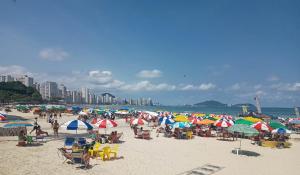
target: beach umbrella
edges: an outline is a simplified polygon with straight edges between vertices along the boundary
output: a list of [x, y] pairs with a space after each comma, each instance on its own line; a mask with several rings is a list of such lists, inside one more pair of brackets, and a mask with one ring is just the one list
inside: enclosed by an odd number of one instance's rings
[[190, 117], [189, 120], [191, 124], [196, 124], [200, 121], [202, 120], [202, 119], [195, 117]]
[[228, 131], [231, 133], [237, 132], [240, 133], [244, 134], [244, 135], [249, 137], [254, 136], [259, 134], [259, 132], [255, 129], [248, 125], [242, 124], [236, 124], [228, 128]]
[[3, 111], [0, 111], [0, 116], [1, 114], [4, 115], [8, 115], [7, 112]]
[[202, 118], [204, 119], [208, 119], [209, 120], [216, 121], [217, 119], [213, 117], [209, 116], [205, 116], [205, 117]]
[[295, 120], [292, 120], [288, 123], [293, 124], [298, 124], [296, 125], [300, 124], [300, 120], [296, 119], [298, 120], [293, 119]]
[[6, 117], [4, 115], [0, 114], [0, 121], [5, 121], [6, 119]]
[[149, 111], [144, 111], [144, 113], [146, 113], [152, 116], [158, 116], [159, 114], [155, 112]]
[[192, 126], [187, 122], [175, 122], [172, 126], [172, 128], [184, 128]]
[[164, 125], [169, 124], [169, 125], [174, 123], [175, 122], [172, 118], [168, 117], [162, 117], [160, 118], [159, 119], [159, 123], [160, 125]]
[[83, 111], [81, 111], [77, 114], [82, 115], [87, 115], [87, 113]]
[[287, 128], [278, 128], [273, 130], [272, 129], [272, 134], [291, 134], [291, 131], [286, 129]]
[[203, 125], [208, 125], [213, 124], [216, 122], [214, 120], [204, 119], [205, 120], [198, 121], [198, 123], [196, 124]]
[[[228, 132], [233, 133], [237, 133], [235, 132], [243, 134], [246, 136], [250, 137], [258, 135], [260, 133], [257, 130], [248, 125], [242, 124], [236, 124], [228, 128]], [[239, 149], [241, 149], [241, 145], [242, 139], [240, 139], [240, 145]], [[238, 155], [238, 151], [237, 149], [237, 153]]]
[[24, 127], [28, 127], [33, 126], [31, 123], [23, 121], [14, 121], [10, 122], [4, 125], [3, 128], [11, 128]]
[[176, 116], [175, 116], [174, 120], [177, 122], [189, 122], [188, 118], [187, 117], [187, 116], [182, 115], [178, 115]]
[[101, 118], [93, 118], [90, 123], [92, 124], [96, 124], [98, 122], [102, 120]]
[[251, 126], [259, 131], [271, 131], [272, 129], [269, 125], [264, 122], [258, 122], [254, 124]]
[[218, 127], [224, 127], [222, 128], [226, 127], [229, 127], [233, 125], [232, 123], [226, 120], [224, 120], [220, 119], [220, 120], [215, 121], [214, 125]]
[[255, 123], [260, 122], [263, 120], [258, 118], [252, 117], [244, 117], [244, 121], [245, 120]]
[[147, 122], [143, 119], [141, 118], [135, 118], [131, 120], [130, 123], [132, 125], [143, 125]]
[[69, 121], [65, 123], [60, 127], [65, 128], [68, 130], [76, 130], [77, 133], [77, 130], [92, 130], [93, 128], [94, 127], [90, 124], [86, 122], [79, 120], [73, 120]]
[[101, 120], [99, 121], [94, 125], [100, 128], [110, 128], [117, 127], [117, 123], [113, 120], [103, 119], [105, 120]]
[[252, 122], [247, 120], [241, 119], [239, 119], [235, 121], [235, 125], [236, 124], [250, 125], [249, 126], [255, 123]]
[[286, 126], [280, 123], [281, 122], [274, 121], [270, 121], [270, 124], [269, 124], [271, 128], [275, 129], [279, 128], [283, 128], [286, 129]]

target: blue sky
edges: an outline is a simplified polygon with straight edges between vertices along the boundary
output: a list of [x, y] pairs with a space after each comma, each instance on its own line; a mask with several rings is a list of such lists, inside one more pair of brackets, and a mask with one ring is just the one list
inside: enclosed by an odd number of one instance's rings
[[122, 97], [150, 97], [164, 104], [193, 104], [204, 100], [215, 99], [225, 103], [253, 102], [253, 98], [256, 94], [260, 96], [263, 106], [300, 106], [300, 18], [300, 1], [279, 1], [275, 0], [265, 1], [192, 1], [156, 1], [130, 0], [126, 1], [68, 0], [54, 0], [48, 1], [28, 0], [24, 1], [2, 0], [0, 4], [0, 73], [21, 74], [26, 73], [31, 75], [39, 81], [51, 80], [63, 83], [71, 89], [77, 89], [84, 86], [92, 88], [97, 93], [108, 91]]

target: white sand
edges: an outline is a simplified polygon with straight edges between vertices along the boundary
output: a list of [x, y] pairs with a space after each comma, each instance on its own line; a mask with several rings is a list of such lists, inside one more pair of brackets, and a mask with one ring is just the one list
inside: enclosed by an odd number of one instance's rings
[[[118, 156], [123, 156], [123, 159], [109, 161], [105, 161], [95, 159], [91, 160], [92, 168], [87, 170], [77, 169], [78, 165], [63, 164], [63, 158], [58, 156], [57, 149], [63, 146], [63, 136], [58, 139], [53, 139], [53, 132], [46, 121], [39, 119], [39, 123], [43, 130], [47, 130], [50, 134], [51, 141], [48, 141], [41, 146], [33, 147], [17, 147], [17, 137], [0, 137], [0, 174], [7, 175], [41, 175], [56, 174], [65, 175], [70, 174], [74, 175], [79, 174], [97, 174], [118, 175], [116, 174], [135, 175], [145, 174], [152, 175], [174, 175], [208, 164], [224, 167], [223, 169], [213, 174], [216, 175], [246, 175], [250, 174], [263, 175], [289, 175], [298, 174], [300, 166], [300, 140], [295, 139], [300, 135], [293, 135], [290, 141], [293, 144], [291, 149], [276, 149], [266, 148], [250, 144], [250, 140], [243, 140], [242, 145], [242, 149], [262, 154], [258, 157], [238, 156], [231, 153], [231, 150], [239, 146], [239, 141], [230, 142], [228, 141], [220, 141], [215, 138], [208, 138], [196, 137], [191, 140], [177, 140], [173, 138], [166, 138], [161, 135], [157, 138], [155, 131], [152, 132], [152, 140], [143, 140], [135, 139], [132, 131], [123, 120], [117, 120], [119, 126], [115, 130], [125, 133], [121, 139], [125, 142], [120, 144], [120, 150]], [[30, 113], [25, 114], [14, 111], [9, 115], [16, 115], [31, 119], [35, 117]], [[74, 118], [76, 116], [67, 115], [63, 115], [63, 119], [59, 119], [59, 124]], [[60, 128], [60, 132], [69, 133]]]

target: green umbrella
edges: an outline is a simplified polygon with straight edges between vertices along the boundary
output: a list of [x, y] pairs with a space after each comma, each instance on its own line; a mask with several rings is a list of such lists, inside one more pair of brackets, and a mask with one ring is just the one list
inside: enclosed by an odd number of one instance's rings
[[209, 116], [206, 116], [202, 118], [204, 119], [208, 119], [209, 120], [216, 121], [217, 119]]
[[239, 132], [237, 133], [242, 133], [246, 136], [254, 136], [259, 134], [259, 132], [255, 129], [249, 126], [250, 125], [240, 124], [236, 124], [228, 128], [228, 130], [230, 133]]
[[271, 128], [275, 129], [280, 128], [288, 129], [286, 128], [287, 127], [282, 124], [276, 121], [273, 120], [269, 122], [271, 123], [269, 124]]
[[[234, 133], [236, 132], [244, 134], [246, 136], [255, 136], [259, 134], [259, 132], [255, 129], [248, 125], [242, 124], [236, 124], [228, 128], [228, 130], [230, 133]], [[242, 138], [240, 141], [240, 146], [237, 150], [237, 156], [238, 154], [238, 150], [241, 150], [241, 144]]]
[[251, 125], [255, 123], [252, 122], [247, 120], [241, 119], [239, 119], [235, 121], [235, 124], [240, 124], [247, 125]]

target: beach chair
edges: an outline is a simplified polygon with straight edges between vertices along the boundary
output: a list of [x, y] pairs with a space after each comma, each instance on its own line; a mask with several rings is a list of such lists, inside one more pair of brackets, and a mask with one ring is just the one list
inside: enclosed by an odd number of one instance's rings
[[78, 145], [81, 146], [85, 146], [87, 143], [85, 138], [78, 138]]
[[88, 151], [91, 156], [96, 156], [98, 152], [102, 151], [100, 150], [101, 144], [102, 143], [96, 142], [93, 147], [90, 148], [89, 151]]
[[33, 137], [31, 136], [27, 136], [26, 138], [27, 144], [32, 144], [33, 142]]
[[73, 137], [66, 137], [65, 140], [64, 144], [65, 148], [67, 146], [72, 146], [75, 142], [75, 138]]
[[83, 164], [83, 158], [82, 160], [83, 154], [83, 152], [73, 152], [71, 153], [72, 157], [72, 162], [75, 163]]
[[99, 152], [99, 157], [102, 158], [100, 159], [104, 161], [105, 160], [109, 160], [110, 158], [111, 148], [108, 146], [107, 146], [103, 148], [103, 151]]
[[114, 147], [111, 148], [110, 153], [111, 154], [115, 155], [114, 156], [114, 158], [117, 158], [117, 154], [119, 150], [119, 145], [117, 144], [115, 144]]
[[193, 137], [193, 132], [191, 131], [187, 131], [187, 135], [186, 133], [187, 137], [187, 139], [192, 139]]

